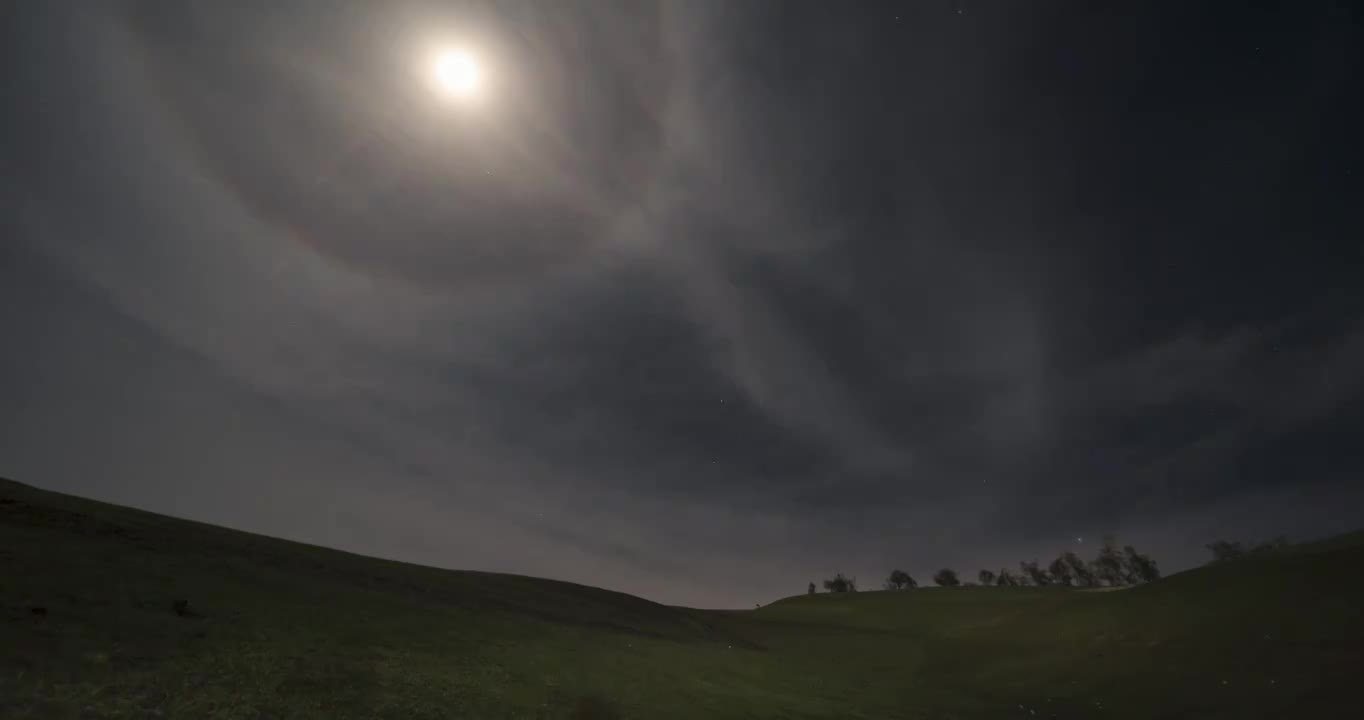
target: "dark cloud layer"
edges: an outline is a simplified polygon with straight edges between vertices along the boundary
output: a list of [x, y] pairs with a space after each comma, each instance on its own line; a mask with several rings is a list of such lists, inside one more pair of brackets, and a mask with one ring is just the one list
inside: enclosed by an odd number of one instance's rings
[[[942, 563], [973, 569], [1052, 553], [1108, 531], [1152, 549], [1168, 570], [1190, 565], [1214, 537], [1309, 536], [1361, 525], [1364, 415], [1364, 301], [1360, 294], [1361, 17], [1340, 3], [1229, 12], [1183, 4], [1119, 13], [1068, 3], [382, 3], [27, 3], [11, 4], [5, 12], [4, 245], [0, 250], [0, 472], [40, 485], [232, 526], [417, 562], [560, 577], [686, 604], [741, 606], [802, 590], [805, 582], [841, 570], [871, 579], [898, 565], [923, 576]], [[489, 99], [477, 109], [437, 102], [413, 69], [424, 43], [462, 32], [490, 61]]]

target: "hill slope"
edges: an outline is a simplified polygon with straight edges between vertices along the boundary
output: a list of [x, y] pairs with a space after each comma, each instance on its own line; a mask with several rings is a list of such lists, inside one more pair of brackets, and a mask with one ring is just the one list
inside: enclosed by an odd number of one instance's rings
[[1354, 711], [1352, 680], [1364, 665], [1364, 583], [1353, 571], [1364, 559], [1364, 534], [1184, 573], [1150, 586], [1114, 593], [985, 588], [794, 597], [755, 611], [729, 612], [671, 608], [622, 594], [572, 584], [508, 575], [445, 571], [357, 556], [73, 498], [0, 480], [0, 717], [643, 718], [1347, 717]]

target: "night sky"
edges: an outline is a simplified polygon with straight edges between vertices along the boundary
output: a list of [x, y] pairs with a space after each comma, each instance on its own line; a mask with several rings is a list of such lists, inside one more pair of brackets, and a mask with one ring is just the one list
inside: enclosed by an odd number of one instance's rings
[[[0, 474], [42, 487], [347, 550], [445, 567], [505, 571], [605, 586], [676, 604], [741, 608], [794, 593], [840, 570], [873, 587], [895, 566], [923, 581], [944, 564], [968, 573], [1090, 547], [1105, 532], [1151, 553], [1168, 573], [1201, 562], [1212, 539], [1308, 538], [1364, 526], [1364, 14], [1348, 2], [1219, 3], [871, 2], [89, 2], [4, 3], [0, 176]], [[486, 68], [481, 96], [469, 103], [438, 96], [417, 67], [421, 49], [450, 37], [473, 48]]]

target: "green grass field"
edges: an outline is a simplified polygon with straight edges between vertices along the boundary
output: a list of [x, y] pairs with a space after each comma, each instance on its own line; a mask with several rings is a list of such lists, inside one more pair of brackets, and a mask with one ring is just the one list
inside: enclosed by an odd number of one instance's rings
[[1056, 589], [961, 588], [792, 597], [754, 611], [708, 611], [674, 608], [600, 589], [518, 576], [448, 571], [373, 559], [73, 498], [0, 480], [0, 718], [804, 718], [1359, 718], [1358, 688], [1364, 670], [1364, 533], [1192, 571], [1135, 589], [1101, 593]]

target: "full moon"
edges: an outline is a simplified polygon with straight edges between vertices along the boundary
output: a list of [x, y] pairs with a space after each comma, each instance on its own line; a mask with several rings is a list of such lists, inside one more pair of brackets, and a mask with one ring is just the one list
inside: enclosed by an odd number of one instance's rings
[[472, 55], [462, 50], [448, 50], [437, 54], [434, 62], [433, 74], [436, 85], [443, 92], [459, 98], [471, 98], [478, 94], [482, 79], [479, 65]]

